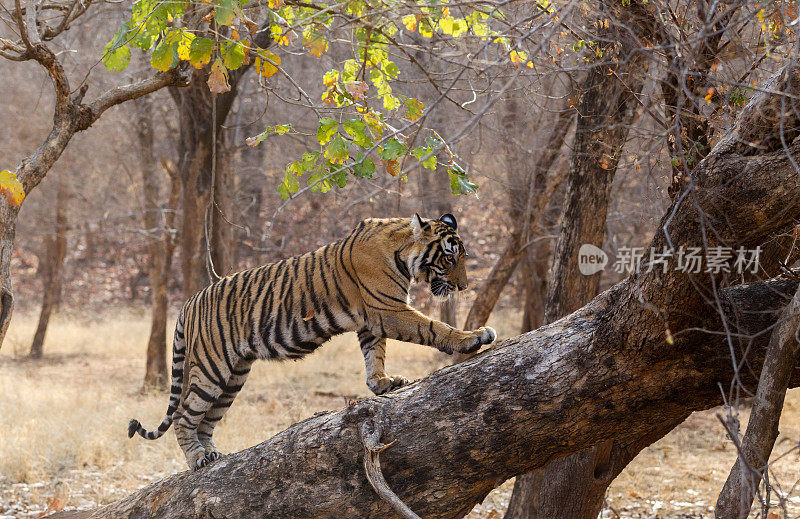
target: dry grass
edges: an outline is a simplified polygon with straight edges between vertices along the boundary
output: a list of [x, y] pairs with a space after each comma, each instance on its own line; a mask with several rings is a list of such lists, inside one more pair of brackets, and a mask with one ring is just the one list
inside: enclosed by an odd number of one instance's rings
[[[125, 428], [130, 417], [137, 417], [149, 428], [160, 422], [166, 407], [166, 395], [140, 393], [148, 324], [144, 311], [121, 310], [90, 322], [58, 315], [51, 325], [42, 362], [24, 358], [35, 324], [34, 315], [16, 314], [0, 359], [0, 513], [15, 517], [36, 516], [49, 507], [88, 507], [112, 501], [161, 476], [185, 469], [184, 460], [171, 432], [159, 441], [128, 440]], [[217, 445], [225, 452], [239, 450], [257, 443], [317, 411], [343, 407], [348, 398], [368, 396], [360, 353], [353, 335], [339, 337], [307, 359], [297, 362], [256, 364], [245, 388], [215, 434]], [[710, 508], [736, 454], [711, 412], [694, 414], [683, 426], [643, 452], [613, 484], [608, 495], [612, 510], [604, 512], [606, 517], [711, 517]], [[393, 342], [389, 345], [388, 370], [413, 378], [421, 377], [447, 362], [447, 358], [428, 348]], [[787, 402], [777, 452], [784, 452], [798, 444], [800, 393], [792, 392]], [[502, 516], [511, 487], [507, 482], [469, 515], [472, 519]], [[788, 488], [798, 480], [798, 455], [796, 451], [775, 464], [776, 478]], [[501, 335], [509, 335], [517, 325], [518, 318], [502, 314], [494, 323]], [[791, 516], [798, 516], [800, 497], [789, 501]]]

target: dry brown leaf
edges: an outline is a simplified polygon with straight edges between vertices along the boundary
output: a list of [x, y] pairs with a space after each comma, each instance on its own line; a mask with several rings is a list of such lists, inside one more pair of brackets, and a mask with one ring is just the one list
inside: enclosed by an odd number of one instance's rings
[[217, 58], [213, 64], [211, 70], [207, 83], [211, 93], [214, 94], [221, 94], [230, 91], [230, 86], [228, 82], [227, 70], [222, 63], [221, 59]]
[[66, 504], [65, 498], [60, 494], [56, 494], [48, 503], [46, 510], [40, 513], [38, 517], [42, 517], [51, 512], [58, 512], [62, 511]]
[[398, 176], [400, 172], [400, 168], [398, 159], [392, 159], [390, 160], [383, 160], [386, 170], [390, 175], [394, 176]]

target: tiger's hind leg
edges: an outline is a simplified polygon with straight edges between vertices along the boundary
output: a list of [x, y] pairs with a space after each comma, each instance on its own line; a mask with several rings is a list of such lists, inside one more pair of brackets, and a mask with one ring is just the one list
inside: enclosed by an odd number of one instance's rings
[[[194, 470], [206, 465], [217, 458], [207, 455], [205, 449], [199, 438], [198, 428], [205, 416], [213, 407], [215, 403], [223, 393], [223, 389], [219, 386], [201, 375], [197, 376], [192, 373], [188, 379], [192, 381], [185, 396], [181, 401], [175, 414], [174, 427], [177, 440], [184, 453], [190, 469]], [[198, 383], [201, 379], [204, 382], [201, 387]]]
[[199, 425], [197, 431], [198, 439], [205, 452], [205, 456], [209, 461], [213, 461], [222, 456], [221, 452], [215, 446], [212, 438], [214, 429], [230, 407], [238, 393], [245, 383], [250, 371], [253, 361], [252, 359], [241, 359], [233, 369], [228, 383], [224, 386], [222, 394], [217, 398], [212, 407], [205, 415]]

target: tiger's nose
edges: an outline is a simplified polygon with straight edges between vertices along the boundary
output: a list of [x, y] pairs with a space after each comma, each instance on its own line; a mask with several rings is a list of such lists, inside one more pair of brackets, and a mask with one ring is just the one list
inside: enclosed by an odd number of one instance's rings
[[468, 282], [463, 282], [461, 283], [457, 283], [457, 288], [459, 291], [464, 290], [468, 287]]

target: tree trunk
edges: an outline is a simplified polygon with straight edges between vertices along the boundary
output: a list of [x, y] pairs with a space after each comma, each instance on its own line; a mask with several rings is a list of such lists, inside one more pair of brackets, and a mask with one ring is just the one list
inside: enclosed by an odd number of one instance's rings
[[[794, 371], [800, 349], [797, 334], [800, 323], [800, 292], [797, 292], [772, 332], [746, 432], [739, 446], [737, 459], [717, 500], [715, 514], [718, 519], [747, 519], [755, 495], [762, 481], [768, 482], [768, 462], [776, 439], [787, 387]], [[762, 517], [769, 517], [769, 493], [766, 497], [759, 494], [762, 505]], [[737, 434], [738, 428], [728, 424], [729, 433]]]
[[[640, 39], [625, 37], [626, 27], [619, 31], [611, 26], [608, 32], [617, 34], [606, 40], [621, 43], [618, 51], [613, 44], [606, 45], [603, 54], [605, 60], [619, 52], [610, 64], [598, 64], [589, 71], [582, 89], [566, 195], [559, 238], [556, 244], [549, 281], [544, 323], [551, 323], [585, 305], [597, 294], [601, 272], [583, 276], [578, 267], [578, 250], [586, 243], [602, 248], [612, 184], [622, 150], [639, 105], [636, 97], [642, 90], [647, 74], [647, 56], [636, 51], [642, 47]], [[563, 518], [596, 519], [603, 505], [606, 487], [611, 483], [609, 467], [612, 444], [610, 439], [585, 452], [556, 461], [538, 473], [517, 478], [506, 515], [506, 519]], [[626, 26], [635, 28], [642, 38], [651, 38], [653, 23], [644, 24], [646, 10], [633, 3], [615, 18]], [[607, 16], [612, 9], [603, 4]]]
[[149, 262], [148, 271], [151, 289], [151, 326], [146, 353], [146, 368], [143, 385], [143, 389], [162, 389], [166, 387], [168, 379], [167, 369], [166, 338], [168, 298], [167, 289], [171, 267], [175, 241], [172, 235], [172, 229], [180, 191], [180, 183], [176, 176], [170, 172], [171, 186], [168, 208], [166, 212], [160, 207], [156, 162], [154, 149], [153, 108], [152, 100], [146, 97], [137, 101], [134, 107], [134, 117], [140, 154], [141, 164], [144, 221], [147, 232], [150, 236], [148, 247]]
[[65, 179], [59, 179], [56, 196], [56, 214], [54, 230], [52, 235], [46, 237], [43, 253], [40, 257], [39, 271], [41, 276], [43, 296], [40, 314], [35, 334], [30, 349], [30, 357], [40, 359], [43, 355], [43, 346], [52, 311], [58, 306], [61, 293], [63, 264], [66, 256], [67, 240], [67, 219], [66, 210], [68, 194], [67, 185]]
[[[503, 290], [516, 268], [529, 238], [535, 236], [540, 219], [553, 193], [566, 176], [566, 172], [551, 172], [573, 118], [575, 111], [569, 107], [569, 96], [565, 96], [563, 105], [557, 115], [542, 154], [521, 182], [518, 180], [513, 184], [522, 186], [525, 194], [520, 197], [526, 201], [521, 204], [515, 204], [513, 200], [517, 198], [511, 193], [512, 204], [510, 212], [516, 211], [518, 223], [512, 225], [512, 229], [502, 253], [478, 292], [465, 321], [464, 329], [475, 329], [485, 324]], [[509, 99], [504, 124], [507, 132], [515, 132], [516, 112], [515, 103]], [[521, 174], [516, 163], [515, 168], [510, 174]]]
[[180, 198], [180, 182], [176, 175], [171, 174], [171, 185], [167, 212], [164, 219], [165, 229], [162, 240], [151, 244], [151, 251], [162, 258], [151, 266], [151, 280], [153, 295], [151, 329], [148, 342], [144, 388], [159, 388], [166, 387], [168, 380], [166, 357], [166, 335], [168, 300], [168, 289], [173, 255], [176, 244], [176, 239], [172, 232]]
[[[391, 444], [382, 461], [389, 486], [418, 514], [430, 519], [461, 517], [501, 482], [607, 441], [614, 441], [606, 470], [613, 475], [625, 466], [615, 461], [631, 458], [642, 448], [668, 433], [692, 412], [722, 404], [719, 385], [730, 383], [743, 354], [751, 369], [738, 372], [740, 382], [750, 389], [755, 386], [754, 374], [762, 368], [769, 338], [762, 331], [771, 328], [799, 285], [792, 278], [723, 288], [709, 272], [690, 273], [678, 269], [675, 256], [667, 259], [666, 269], [643, 269], [604, 292], [581, 309], [546, 327], [505, 341], [474, 359], [446, 368], [387, 395], [356, 402], [337, 412], [321, 413], [248, 450], [225, 457], [209, 467], [172, 476], [89, 515], [95, 517], [155, 517], [217, 517], [265, 516], [273, 518], [399, 517], [374, 491], [363, 474], [364, 436]], [[672, 203], [650, 245], [659, 251], [670, 242], [688, 247], [734, 245], [751, 240], [763, 240], [792, 227], [800, 214], [800, 188], [792, 156], [800, 153], [800, 112], [795, 99], [781, 93], [800, 87], [800, 74], [790, 66], [767, 82], [741, 113], [732, 129], [693, 172], [696, 190]], [[793, 369], [791, 387], [800, 383], [800, 371]], [[701, 232], [708, 225], [715, 233]]]
[[[181, 180], [183, 217], [181, 250], [182, 254], [183, 292], [187, 299], [214, 280], [215, 276], [226, 276], [233, 269], [232, 230], [226, 219], [231, 207], [232, 178], [229, 169], [229, 156], [223, 126], [236, 98], [241, 81], [253, 62], [252, 57], [249, 63], [228, 73], [230, 89], [227, 93], [212, 95], [207, 84], [211, 65], [193, 71], [188, 87], [169, 89], [179, 112], [180, 138], [178, 145], [178, 174]], [[257, 33], [254, 43], [261, 48], [266, 48], [272, 43], [265, 24]]]
[[[205, 469], [172, 475], [100, 510], [81, 512], [76, 517], [111, 518], [201, 518], [268, 517], [278, 519], [398, 518], [398, 514], [373, 491], [364, 474], [363, 429], [378, 429], [382, 443], [396, 442], [381, 454], [381, 467], [390, 487], [411, 509], [426, 519], [461, 518], [502, 481], [609, 438], [624, 447], [645, 437], [651, 443], [669, 432], [693, 411], [713, 407], [723, 402], [716, 383], [727, 383], [733, 375], [725, 335], [695, 333], [680, 344], [680, 354], [652, 357], [664, 341], [643, 338], [642, 351], [621, 346], [611, 324], [630, 317], [631, 311], [615, 303], [632, 285], [625, 281], [584, 308], [553, 325], [507, 341], [476, 358], [442, 370], [386, 396], [358, 401], [339, 411], [321, 413], [250, 449], [224, 457]], [[777, 314], [797, 287], [796, 281], [784, 279], [730, 288], [721, 294], [723, 304], [743, 332], [755, 337], [747, 360], [759, 367], [768, 341], [758, 332], [774, 324]], [[704, 322], [708, 330], [722, 330], [722, 323], [714, 319]], [[755, 382], [748, 372], [744, 381], [752, 387]], [[800, 383], [800, 374], [795, 369], [793, 384]]]
[[[229, 198], [227, 157], [223, 125], [235, 98], [242, 72], [234, 71], [229, 75], [231, 89], [228, 93], [212, 96], [207, 85], [209, 70], [207, 66], [202, 69], [193, 71], [191, 83], [187, 88], [173, 89], [173, 96], [179, 112], [180, 128], [180, 138], [178, 146], [178, 173], [182, 187], [182, 204], [183, 214], [181, 244], [184, 297], [188, 298], [215, 280], [214, 274], [221, 276], [228, 274], [231, 267], [230, 256], [230, 227], [222, 217], [222, 211], [227, 211]], [[216, 157], [212, 140], [216, 133]], [[213, 118], [216, 103], [216, 121]]]
[[548, 264], [551, 248], [546, 242], [528, 246], [523, 254], [520, 265], [525, 295], [525, 302], [520, 332], [524, 333], [538, 328], [544, 323], [545, 305], [547, 290]]

